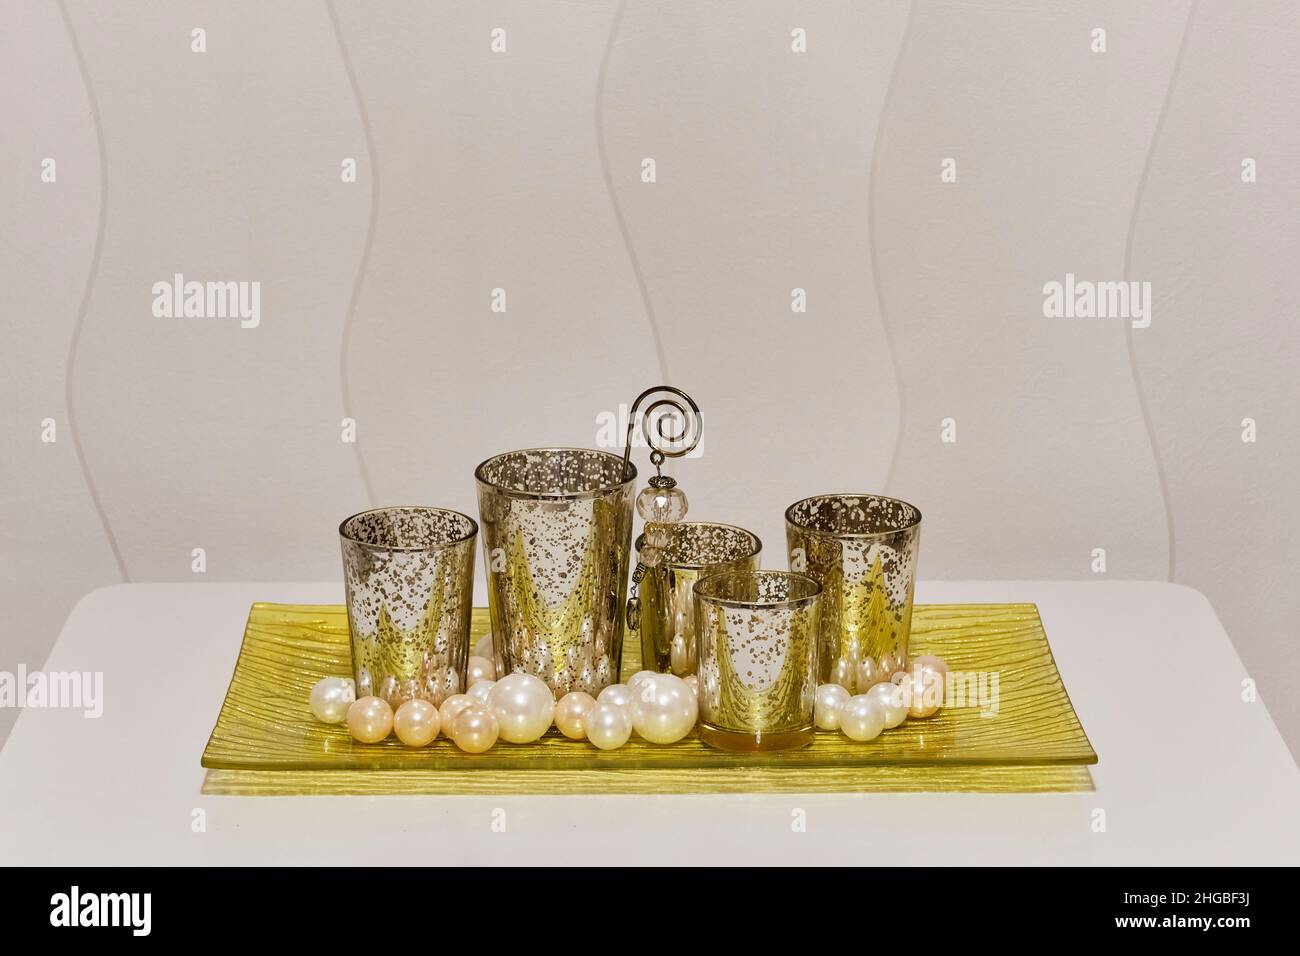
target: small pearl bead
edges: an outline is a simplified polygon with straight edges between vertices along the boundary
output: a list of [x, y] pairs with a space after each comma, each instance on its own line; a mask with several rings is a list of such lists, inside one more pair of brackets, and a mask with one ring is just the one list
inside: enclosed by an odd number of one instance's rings
[[910, 693], [909, 716], [916, 718], [927, 718], [936, 713], [942, 705], [944, 693], [944, 677], [938, 670], [930, 667], [917, 667], [909, 677], [908, 685]]
[[833, 683], [817, 686], [814, 699], [814, 723], [819, 729], [831, 731], [839, 729], [841, 724], [841, 712], [844, 705], [849, 701], [851, 694], [843, 686]]
[[882, 732], [884, 725], [884, 714], [876, 702], [867, 693], [851, 697], [843, 706], [840, 713], [841, 729], [847, 737], [856, 741], [872, 740]]
[[932, 668], [938, 671], [946, 678], [949, 672], [948, 664], [942, 659], [933, 655], [923, 655], [914, 659], [912, 663], [914, 667], [927, 667]]
[[465, 752], [475, 754], [485, 752], [495, 744], [498, 738], [499, 726], [496, 718], [485, 706], [475, 703], [464, 708], [453, 720], [450, 735], [456, 746]]
[[443, 733], [450, 735], [450, 729], [455, 717], [468, 706], [478, 702], [466, 694], [454, 694], [444, 700], [439, 709], [440, 723]]
[[394, 717], [392, 709], [386, 701], [376, 696], [368, 696], [359, 699], [352, 703], [347, 712], [347, 725], [353, 738], [364, 743], [376, 743], [386, 738], [392, 730]]
[[428, 701], [421, 699], [413, 699], [405, 702], [398, 708], [393, 718], [393, 728], [397, 737], [403, 744], [413, 747], [422, 747], [428, 744], [438, 736], [440, 728], [440, 721], [438, 708]]
[[882, 680], [878, 663], [874, 658], [867, 656], [858, 663], [856, 677], [856, 688], [859, 693], [864, 693], [870, 688]]
[[346, 718], [349, 707], [356, 699], [354, 681], [349, 678], [327, 677], [317, 682], [313, 687], [310, 696], [310, 708], [316, 719], [325, 723], [334, 724], [342, 723]]
[[682, 678], [684, 683], [689, 687], [693, 694], [698, 698], [698, 678], [696, 674], [692, 674]]
[[489, 696], [496, 683], [494, 680], [480, 679], [469, 686], [468, 695], [479, 703], [486, 704]]
[[847, 658], [838, 658], [832, 667], [828, 682], [839, 685], [851, 690], [853, 688], [856, 675], [853, 665]]
[[471, 689], [479, 680], [495, 680], [496, 676], [494, 663], [489, 659], [477, 656], [468, 657], [466, 672], [466, 682]]
[[556, 726], [565, 737], [574, 740], [584, 740], [587, 736], [587, 720], [591, 711], [596, 705], [596, 700], [587, 693], [580, 691], [567, 693], [556, 705], [554, 721]]
[[631, 695], [630, 709], [635, 732], [650, 743], [667, 744], [680, 740], [694, 728], [698, 714], [698, 703], [695, 695], [680, 677], [670, 674], [657, 674], [640, 682]]
[[596, 698], [598, 703], [609, 703], [621, 707], [629, 707], [631, 700], [631, 694], [626, 684], [611, 684], [600, 691]]
[[587, 736], [591, 743], [602, 750], [611, 750], [622, 746], [628, 741], [633, 728], [631, 716], [627, 707], [620, 706], [607, 700], [597, 702], [587, 716]]
[[[556, 705], [552, 692], [545, 682], [533, 675], [520, 671], [504, 677], [490, 688], [486, 703], [498, 721], [502, 739], [512, 743], [527, 743], [539, 739], [551, 726], [555, 713]], [[478, 685], [470, 689], [473, 696]]]
[[491, 660], [495, 659], [492, 633], [488, 632], [478, 639], [474, 645], [472, 651], [472, 655]]
[[376, 695], [384, 699], [392, 708], [396, 708], [402, 702], [400, 686], [396, 676], [392, 674], [388, 674], [381, 683], [380, 688]]
[[867, 691], [867, 696], [876, 702], [881, 709], [884, 719], [884, 727], [888, 729], [896, 727], [903, 723], [908, 715], [908, 704], [904, 697], [902, 689], [891, 682], [877, 683]]

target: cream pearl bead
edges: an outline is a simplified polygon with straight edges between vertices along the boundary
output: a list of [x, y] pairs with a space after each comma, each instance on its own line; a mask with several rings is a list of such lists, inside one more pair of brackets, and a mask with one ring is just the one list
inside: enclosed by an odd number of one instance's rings
[[406, 701], [396, 711], [393, 718], [393, 729], [400, 742], [411, 747], [424, 747], [438, 736], [440, 729], [439, 709], [427, 700], [417, 698]]
[[868, 655], [858, 663], [856, 674], [856, 689], [858, 693], [865, 693], [868, 689], [881, 681], [882, 677], [878, 661]]
[[478, 639], [474, 645], [472, 651], [472, 655], [494, 661], [495, 658], [492, 633], [488, 632]]
[[878, 704], [867, 694], [859, 694], [851, 697], [842, 707], [840, 713], [841, 729], [846, 736], [856, 741], [866, 741], [875, 738], [882, 732], [884, 725], [884, 714]]
[[348, 709], [357, 697], [354, 681], [350, 678], [326, 677], [317, 682], [313, 687], [310, 694], [310, 709], [317, 720], [331, 724], [338, 724], [346, 720]]
[[394, 713], [390, 705], [378, 696], [367, 696], [354, 701], [350, 706], [347, 713], [347, 724], [351, 736], [358, 741], [365, 743], [376, 743], [386, 738], [392, 730]]
[[440, 726], [444, 734], [450, 736], [450, 729], [455, 717], [467, 707], [478, 702], [467, 694], [453, 694], [445, 699], [439, 708]]
[[623, 746], [630, 737], [633, 728], [632, 719], [627, 707], [619, 705], [609, 700], [598, 701], [589, 713], [587, 719], [587, 736], [591, 743], [601, 750], [611, 750]]
[[699, 693], [698, 682], [698, 675], [692, 674], [682, 678], [683, 682], [687, 685], [698, 700]]
[[608, 703], [625, 708], [629, 706], [631, 701], [631, 693], [627, 685], [621, 684], [610, 684], [600, 691], [596, 698], [598, 703]]
[[698, 714], [698, 704], [696, 696], [679, 676], [671, 674], [658, 674], [640, 681], [632, 693], [630, 708], [634, 730], [642, 738], [652, 743], [661, 744], [673, 743], [683, 738], [694, 728]]
[[595, 698], [583, 691], [574, 691], [565, 695], [556, 705], [554, 719], [555, 725], [565, 737], [574, 740], [584, 740], [587, 736], [587, 722], [590, 712], [596, 705]]
[[470, 685], [467, 694], [477, 702], [486, 705], [489, 696], [497, 681], [486, 679], [481, 679]]
[[550, 727], [555, 715], [556, 706], [553, 694], [545, 682], [533, 675], [520, 671], [503, 677], [491, 687], [486, 703], [498, 721], [501, 739], [513, 743], [527, 743], [539, 739]]
[[908, 703], [904, 697], [902, 689], [892, 682], [876, 683], [865, 693], [880, 707], [884, 720], [884, 728], [889, 729], [899, 726], [908, 717]]
[[489, 659], [475, 655], [468, 658], [466, 669], [466, 681], [468, 686], [472, 688], [479, 680], [496, 680], [495, 664]]
[[946, 661], [934, 655], [922, 655], [915, 658], [912, 663], [913, 668], [918, 667], [924, 667], [931, 668], [941, 673], [945, 679], [949, 672], [949, 667]]
[[938, 670], [930, 667], [917, 667], [908, 677], [907, 685], [909, 696], [909, 716], [915, 718], [928, 718], [937, 712], [942, 705], [944, 692], [944, 677]]
[[450, 736], [458, 748], [465, 752], [473, 754], [482, 753], [489, 749], [496, 743], [499, 733], [499, 725], [497, 719], [487, 707], [477, 703], [473, 703], [460, 711], [453, 720], [450, 732]]
[[814, 722], [817, 728], [830, 731], [840, 729], [842, 707], [853, 696], [842, 686], [834, 682], [817, 686], [814, 698]]

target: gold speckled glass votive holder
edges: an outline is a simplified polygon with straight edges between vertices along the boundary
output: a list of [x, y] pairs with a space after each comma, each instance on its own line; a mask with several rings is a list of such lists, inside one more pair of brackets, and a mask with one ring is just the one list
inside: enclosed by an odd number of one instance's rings
[[790, 568], [816, 579], [823, 587], [819, 681], [838, 683], [853, 693], [862, 693], [878, 679], [883, 656], [889, 655], [896, 667], [906, 666], [922, 515], [915, 506], [897, 499], [867, 494], [833, 494], [809, 497], [790, 505], [785, 514]]
[[[642, 668], [686, 676], [697, 672], [694, 584], [709, 574], [735, 570], [758, 570], [761, 542], [755, 534], [736, 526], [707, 522], [682, 522], [665, 526], [671, 539], [658, 564], [648, 569], [641, 586], [642, 612], [640, 634]], [[636, 547], [640, 553], [644, 540], [644, 535], [637, 538]]]
[[508, 452], [486, 460], [476, 470], [497, 673], [506, 674], [521, 669], [546, 681], [557, 698], [577, 689], [594, 695], [619, 679], [632, 523], [632, 506], [636, 468], [619, 455], [594, 449], [546, 448]]
[[701, 740], [722, 749], [750, 751], [788, 749], [812, 743], [814, 732], [814, 703], [817, 680], [818, 632], [822, 586], [806, 575], [779, 571], [733, 571], [706, 576], [695, 584], [696, 629], [699, 653], [698, 685]]
[[373, 509], [345, 519], [339, 526], [356, 696], [378, 695], [395, 707], [406, 700], [418, 697], [440, 704], [446, 697], [464, 690], [473, 594], [473, 560], [478, 527], [474, 520], [459, 512], [427, 507], [408, 506]]

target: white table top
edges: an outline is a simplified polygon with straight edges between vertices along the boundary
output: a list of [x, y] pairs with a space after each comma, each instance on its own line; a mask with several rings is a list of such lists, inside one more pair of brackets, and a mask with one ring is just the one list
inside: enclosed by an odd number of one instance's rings
[[[341, 584], [132, 584], [93, 591], [74, 609], [45, 666], [46, 671], [103, 671], [105, 712], [96, 721], [75, 710], [23, 710], [0, 757], [0, 862], [18, 864], [465, 863], [863, 863], [878, 859], [908, 863], [1300, 864], [1300, 774], [1262, 702], [1241, 701], [1244, 668], [1205, 597], [1183, 586], [1151, 582], [933, 582], [918, 584], [918, 603], [1031, 601], [1037, 603], [1067, 688], [1098, 755], [1094, 793], [1025, 795], [985, 794], [707, 795], [527, 797], [219, 797], [202, 795], [200, 758], [232, 672], [250, 602], [342, 603]], [[806, 832], [793, 831], [794, 809], [806, 813]], [[206, 815], [206, 832], [191, 829], [196, 808]], [[492, 829], [497, 809], [505, 810], [505, 833]], [[1095, 810], [1105, 811], [1105, 832], [1094, 832]]]

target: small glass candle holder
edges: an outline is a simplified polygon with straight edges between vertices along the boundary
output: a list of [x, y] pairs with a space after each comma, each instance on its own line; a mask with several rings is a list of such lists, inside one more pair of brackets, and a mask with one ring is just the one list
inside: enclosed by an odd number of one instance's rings
[[802, 574], [778, 571], [733, 571], [710, 575], [697, 582], [694, 589], [699, 662], [698, 686], [701, 740], [722, 749], [747, 751], [789, 749], [813, 742], [821, 584]]
[[[694, 584], [704, 576], [734, 570], [757, 570], [762, 542], [751, 532], [733, 525], [705, 522], [682, 522], [665, 528], [669, 541], [658, 564], [649, 569], [641, 584], [642, 602], [640, 636], [643, 668], [685, 676], [697, 673]], [[642, 550], [645, 535], [640, 535], [635, 543], [638, 553]]]
[[853, 693], [862, 693], [893, 670], [906, 667], [922, 515], [915, 506], [900, 500], [876, 495], [834, 494], [810, 497], [792, 504], [785, 513], [790, 568], [816, 579], [823, 587], [819, 664], [819, 682], [840, 684]]
[[417, 696], [439, 705], [446, 697], [464, 690], [473, 592], [473, 563], [478, 527], [476, 521], [461, 513], [444, 509], [410, 506], [382, 508], [359, 513], [344, 520], [339, 527], [356, 693], [358, 697], [374, 694], [384, 698], [394, 707]]
[[623, 604], [627, 589], [636, 467], [619, 455], [605, 451], [569, 448], [541, 448], [503, 453], [482, 462], [475, 471], [497, 668], [499, 675], [521, 670], [545, 680], [557, 698], [578, 689], [593, 695], [619, 679], [623, 637]]

